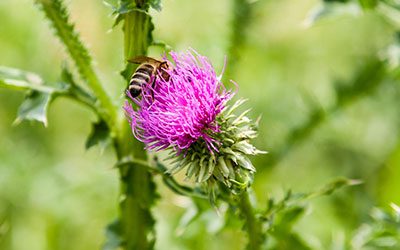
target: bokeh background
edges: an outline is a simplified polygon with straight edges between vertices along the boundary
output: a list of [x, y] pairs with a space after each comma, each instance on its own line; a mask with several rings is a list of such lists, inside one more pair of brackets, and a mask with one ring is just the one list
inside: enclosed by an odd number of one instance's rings
[[[381, 77], [371, 89], [366, 83], [381, 73], [379, 63], [388, 52], [395, 53], [395, 48], [390, 47], [394, 40], [394, 25], [374, 11], [358, 12], [324, 19], [314, 25], [309, 25], [309, 15], [320, 2], [315, 0], [261, 0], [254, 2], [250, 12], [242, 14], [247, 17], [238, 24], [233, 19], [238, 14], [233, 0], [204, 1], [163, 0], [163, 10], [158, 12], [151, 10], [155, 27], [153, 38], [164, 41], [176, 51], [182, 52], [191, 47], [210, 58], [218, 72], [222, 70], [225, 55], [230, 55], [224, 80], [229, 88], [229, 78], [239, 84], [238, 97], [249, 98], [246, 107], [252, 107], [251, 118], [256, 119], [261, 113], [260, 136], [255, 142], [256, 146], [271, 153], [253, 158], [257, 170], [254, 189], [261, 208], [270, 197], [282, 197], [285, 191], [304, 192], [317, 189], [335, 177], [345, 177], [363, 180], [363, 185], [343, 189], [330, 196], [310, 200], [306, 215], [297, 222], [294, 228], [302, 238], [316, 249], [326, 249], [336, 242], [348, 239], [361, 224], [368, 221], [371, 208], [377, 206], [389, 209], [390, 202], [400, 204], [400, 170], [399, 117], [400, 93], [395, 77]], [[23, 122], [17, 126], [13, 125], [18, 108], [24, 97], [23, 93], [0, 89], [0, 249], [30, 250], [57, 249], [99, 249], [105, 240], [104, 229], [118, 214], [118, 172], [112, 168], [116, 157], [110, 147], [104, 151], [97, 147], [85, 151], [85, 141], [95, 117], [89, 110], [67, 99], [57, 99], [49, 109], [48, 128], [36, 122]], [[62, 45], [53, 34], [48, 22], [31, 0], [1, 0], [0, 5], [0, 64], [38, 73], [49, 82], [56, 82], [60, 79], [61, 65], [64, 60], [72, 66]], [[201, 216], [198, 221], [186, 227], [184, 233], [179, 226], [179, 220], [191, 204], [189, 199], [177, 196], [163, 186], [157, 176], [158, 192], [163, 195], [153, 210], [157, 223], [157, 238], [156, 249], [243, 249], [246, 239], [237, 226], [217, 233], [219, 218], [212, 209]], [[111, 28], [113, 23], [110, 8], [97, 0], [66, 0], [71, 17], [95, 61], [96, 70], [111, 96], [118, 100], [126, 84], [118, 73], [123, 67], [123, 45], [121, 27]], [[163, 50], [153, 46], [148, 53], [157, 58]], [[240, 25], [240, 34], [233, 35], [234, 25]]]

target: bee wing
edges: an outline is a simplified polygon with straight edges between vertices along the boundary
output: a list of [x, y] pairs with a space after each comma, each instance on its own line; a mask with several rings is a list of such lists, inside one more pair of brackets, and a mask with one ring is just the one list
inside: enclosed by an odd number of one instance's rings
[[148, 63], [160, 63], [163, 61], [154, 58], [143, 56], [137, 56], [133, 58], [128, 60], [128, 62], [137, 64]]

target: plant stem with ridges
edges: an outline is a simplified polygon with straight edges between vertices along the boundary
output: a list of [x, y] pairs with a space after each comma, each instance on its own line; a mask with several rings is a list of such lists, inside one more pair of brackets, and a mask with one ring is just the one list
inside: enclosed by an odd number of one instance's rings
[[[120, 168], [121, 187], [120, 219], [122, 230], [124, 243], [123, 244], [124, 249], [152, 249], [155, 241], [154, 232], [154, 221], [150, 210], [156, 197], [155, 190], [155, 186], [150, 173], [147, 169], [132, 163]], [[136, 11], [126, 13], [123, 31], [125, 36], [124, 41], [125, 48], [124, 55], [126, 60], [139, 55], [146, 55], [149, 42], [149, 27], [150, 17], [144, 13]], [[138, 160], [147, 161], [147, 156], [144, 150], [144, 145], [135, 140], [132, 134], [132, 129], [125, 117], [121, 117], [119, 124], [119, 136], [116, 142], [116, 149], [119, 160], [127, 156]], [[134, 71], [134, 64], [129, 64], [123, 73], [127, 81]]]
[[239, 209], [241, 214], [244, 218], [245, 222], [245, 226], [247, 230], [248, 234], [249, 243], [248, 244], [248, 249], [251, 250], [256, 250], [261, 249], [264, 237], [262, 231], [261, 223], [260, 222], [256, 217], [254, 213], [254, 210], [252, 206], [250, 201], [249, 192], [247, 191], [240, 196], [239, 201]]
[[91, 59], [86, 48], [80, 40], [78, 34], [75, 32], [73, 23], [69, 22], [69, 17], [65, 7], [63, 6], [63, 2], [59, 0], [46, 1], [44, 0], [37, 0], [36, 2], [40, 5], [47, 18], [50, 20], [52, 25], [56, 32], [56, 34], [65, 45], [79, 72], [82, 78], [86, 81], [90, 88], [97, 98], [100, 106], [99, 112], [108, 125], [112, 132], [115, 132], [115, 123], [117, 116], [116, 109], [107, 93], [101, 84], [92, 66]]

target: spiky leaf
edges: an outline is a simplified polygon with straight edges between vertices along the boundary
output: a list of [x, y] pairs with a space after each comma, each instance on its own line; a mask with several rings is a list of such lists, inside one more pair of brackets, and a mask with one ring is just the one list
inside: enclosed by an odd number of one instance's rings
[[23, 71], [19, 69], [12, 68], [0, 66], [0, 88], [4, 88], [16, 90], [34, 90], [42, 92], [50, 93], [56, 91], [57, 89], [47, 86], [43, 85], [43, 79], [35, 73]]
[[362, 13], [362, 9], [361, 9], [359, 4], [351, 2], [343, 1], [325, 1], [327, 2], [321, 3], [312, 9], [303, 24], [307, 27], [311, 26], [320, 21], [327, 18], [331, 17], [352, 16], [356, 16]]
[[121, 224], [118, 218], [111, 223], [108, 225], [105, 231], [106, 241], [102, 248], [102, 250], [112, 250], [117, 249], [123, 244], [122, 231]]
[[150, 0], [149, 2], [151, 7], [158, 11], [161, 11], [162, 7], [162, 5], [161, 0]]
[[42, 78], [34, 73], [24, 71], [17, 69], [5, 67], [0, 67], [0, 88], [5, 88], [15, 90], [21, 90], [27, 92], [26, 98], [20, 107], [18, 113], [15, 123], [19, 123], [23, 120], [35, 120], [44, 123], [47, 127], [47, 113], [49, 105], [57, 96], [67, 93], [65, 87], [57, 88], [46, 86]]
[[98, 144], [101, 148], [103, 151], [111, 142], [110, 131], [105, 121], [101, 120], [97, 122], [92, 124], [92, 130], [86, 142], [86, 149], [88, 149], [92, 147], [93, 146]]
[[53, 100], [54, 96], [55, 95], [47, 93], [35, 91], [30, 94], [27, 97], [21, 105], [18, 112], [18, 116], [14, 123], [18, 123], [23, 120], [35, 120], [44, 123], [45, 126], [47, 126], [47, 113], [50, 102]]

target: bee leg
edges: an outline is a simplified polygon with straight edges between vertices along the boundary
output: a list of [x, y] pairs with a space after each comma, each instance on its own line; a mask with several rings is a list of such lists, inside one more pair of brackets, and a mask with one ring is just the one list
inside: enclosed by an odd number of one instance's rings
[[152, 89], [151, 94], [152, 98], [152, 102], [154, 102], [154, 96], [155, 84], [155, 80], [154, 78], [152, 85]]

